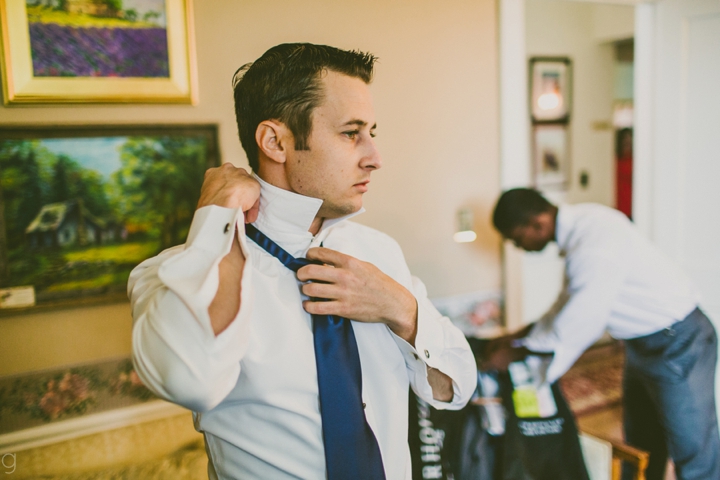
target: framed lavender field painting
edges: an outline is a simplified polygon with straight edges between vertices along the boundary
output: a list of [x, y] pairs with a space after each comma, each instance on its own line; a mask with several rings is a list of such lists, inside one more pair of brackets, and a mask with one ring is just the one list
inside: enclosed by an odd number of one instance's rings
[[2, 22], [2, 63], [4, 104], [41, 103], [197, 103], [190, 0], [0, 0], [0, 15]]

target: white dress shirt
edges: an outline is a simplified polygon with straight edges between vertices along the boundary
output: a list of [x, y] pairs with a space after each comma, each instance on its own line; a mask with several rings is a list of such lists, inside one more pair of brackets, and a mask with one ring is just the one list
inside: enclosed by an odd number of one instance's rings
[[649, 335], [685, 318], [698, 304], [699, 298], [688, 277], [641, 234], [625, 215], [618, 211], [599, 204], [578, 204], [559, 207], [556, 226], [556, 237], [561, 253], [565, 258], [565, 287], [554, 306], [536, 324], [522, 343], [531, 350], [539, 352], [555, 352], [545, 378], [553, 383], [568, 370], [582, 353], [607, 331], [613, 338], [626, 339]]
[[[295, 274], [245, 236], [242, 212], [210, 205], [197, 210], [185, 245], [172, 248], [140, 264], [131, 274], [128, 288], [133, 310], [133, 359], [140, 378], [155, 394], [194, 411], [196, 429], [205, 435], [210, 478], [237, 479], [324, 479], [326, 475], [311, 316], [301, 307], [303, 298]], [[362, 367], [362, 392], [366, 418], [378, 441], [388, 480], [411, 479], [410, 455], [407, 442], [408, 394], [409, 384], [420, 397], [437, 408], [461, 409], [476, 387], [476, 364], [463, 334], [432, 306], [420, 281], [411, 276], [398, 244], [385, 234], [343, 219], [326, 221], [315, 237], [307, 231], [323, 201], [282, 190], [261, 181], [260, 215], [254, 225], [293, 256], [303, 256], [309, 248], [320, 245], [372, 263], [412, 292], [418, 301], [418, 325], [415, 348], [391, 332], [385, 324], [352, 322]], [[207, 310], [218, 288], [218, 263], [230, 250], [235, 224], [246, 260], [242, 279], [240, 313], [225, 331], [215, 337]], [[439, 369], [453, 379], [454, 397], [448, 404], [434, 400], [427, 378], [427, 366]]]

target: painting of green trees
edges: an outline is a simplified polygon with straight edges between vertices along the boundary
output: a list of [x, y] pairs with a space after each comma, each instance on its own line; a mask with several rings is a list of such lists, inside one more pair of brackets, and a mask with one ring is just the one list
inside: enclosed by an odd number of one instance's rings
[[93, 129], [46, 130], [0, 129], [0, 287], [34, 286], [37, 304], [58, 302], [125, 291], [128, 274], [137, 264], [166, 248], [183, 243], [191, 222], [206, 169], [218, 164], [215, 126], [179, 126], [175, 127], [128, 127]]

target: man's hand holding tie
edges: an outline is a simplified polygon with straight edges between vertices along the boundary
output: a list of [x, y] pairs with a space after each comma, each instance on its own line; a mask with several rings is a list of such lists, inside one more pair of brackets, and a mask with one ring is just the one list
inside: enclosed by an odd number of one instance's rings
[[[327, 248], [311, 248], [306, 255], [307, 259], [322, 262], [322, 265], [310, 264], [299, 269], [297, 273], [299, 281], [306, 282], [302, 287], [302, 293], [317, 300], [306, 300], [303, 305], [306, 311], [312, 314], [327, 315], [335, 315], [361, 322], [376, 323], [384, 323], [397, 335], [413, 346], [417, 332], [418, 305], [412, 293], [372, 264]], [[438, 401], [452, 401], [453, 393], [452, 380], [439, 370], [428, 367], [428, 380], [433, 390], [433, 395]]]
[[312, 314], [335, 315], [361, 322], [376, 323], [385, 323], [397, 335], [413, 345], [417, 329], [417, 301], [408, 290], [372, 264], [327, 248], [311, 248], [305, 257], [309, 260], [322, 262], [322, 265], [308, 265], [298, 270], [298, 280], [306, 283], [301, 287], [304, 294], [317, 300], [308, 300], [304, 302], [304, 309]]

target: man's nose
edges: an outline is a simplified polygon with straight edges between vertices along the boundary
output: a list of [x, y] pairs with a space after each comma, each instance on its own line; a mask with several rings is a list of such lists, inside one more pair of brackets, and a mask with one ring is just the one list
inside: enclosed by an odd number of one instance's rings
[[364, 155], [362, 160], [361, 167], [368, 169], [378, 169], [382, 167], [382, 159], [373, 138], [370, 138], [367, 144], [367, 150]]

